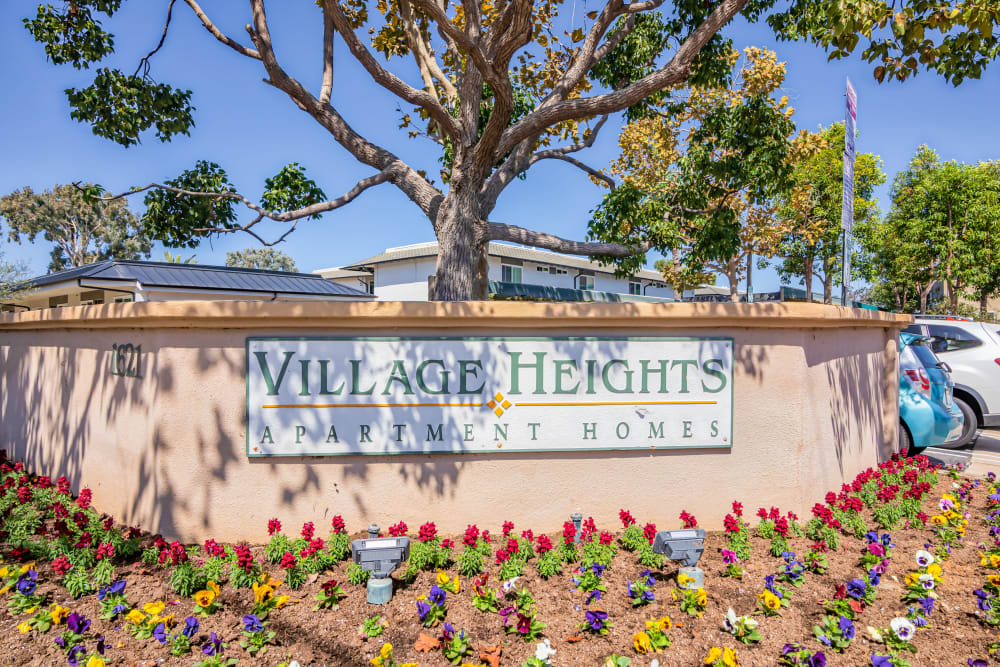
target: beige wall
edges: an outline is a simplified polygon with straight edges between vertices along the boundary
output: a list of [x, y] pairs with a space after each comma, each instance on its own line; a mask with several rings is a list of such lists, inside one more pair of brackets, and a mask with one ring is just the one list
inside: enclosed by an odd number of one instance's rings
[[[181, 540], [264, 540], [266, 521], [276, 515], [293, 531], [307, 519], [327, 527], [333, 514], [342, 514], [353, 532], [373, 521], [385, 526], [402, 519], [413, 528], [431, 519], [446, 533], [458, 533], [472, 522], [497, 530], [505, 518], [521, 527], [555, 532], [573, 510], [596, 517], [599, 525], [615, 526], [620, 507], [663, 528], [677, 527], [680, 510], [692, 511], [706, 528], [718, 528], [733, 498], [750, 508], [775, 505], [803, 516], [822, 495], [893, 452], [897, 418], [896, 335], [910, 317], [812, 304], [544, 304], [511, 302], [441, 303], [225, 303], [173, 302], [104, 305], [0, 315], [0, 443], [41, 473], [66, 476], [92, 489], [96, 506], [120, 519]], [[735, 344], [734, 444], [731, 450], [462, 454], [247, 459], [244, 444], [246, 336], [428, 334], [733, 336]], [[108, 374], [112, 343], [142, 345], [144, 378], [124, 378]]]

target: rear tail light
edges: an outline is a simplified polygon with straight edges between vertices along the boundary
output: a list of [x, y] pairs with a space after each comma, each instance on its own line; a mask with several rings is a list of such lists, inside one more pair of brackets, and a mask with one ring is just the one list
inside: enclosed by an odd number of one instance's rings
[[931, 395], [931, 390], [929, 377], [924, 369], [904, 369], [904, 373], [910, 382], [914, 389], [929, 399]]
[[1000, 365], [1000, 358], [996, 358], [994, 361], [999, 365]]

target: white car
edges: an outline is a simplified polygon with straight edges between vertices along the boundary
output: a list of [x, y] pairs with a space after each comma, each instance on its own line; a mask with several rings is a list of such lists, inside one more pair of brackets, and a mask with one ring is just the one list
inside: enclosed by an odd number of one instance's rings
[[974, 440], [980, 427], [1000, 426], [1000, 324], [979, 322], [962, 318], [946, 317], [932, 317], [916, 315], [914, 324], [907, 327], [904, 331], [934, 338], [931, 346], [949, 372], [954, 383], [954, 402], [963, 412], [965, 423], [961, 437], [946, 445], [952, 447], [964, 446]]

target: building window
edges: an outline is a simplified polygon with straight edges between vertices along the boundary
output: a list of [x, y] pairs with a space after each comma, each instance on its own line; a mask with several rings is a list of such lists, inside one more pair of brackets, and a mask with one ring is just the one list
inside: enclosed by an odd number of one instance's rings
[[133, 297], [130, 295], [123, 296], [118, 296], [114, 298], [114, 303], [128, 303], [133, 301]]
[[579, 278], [579, 289], [584, 290], [594, 290], [595, 287], [594, 278], [593, 276], [581, 275]]
[[628, 284], [629, 294], [632, 295], [641, 295], [642, 293], [641, 282], [630, 281]]
[[501, 281], [511, 283], [522, 283], [522, 268], [523, 267], [505, 264], [501, 264]]

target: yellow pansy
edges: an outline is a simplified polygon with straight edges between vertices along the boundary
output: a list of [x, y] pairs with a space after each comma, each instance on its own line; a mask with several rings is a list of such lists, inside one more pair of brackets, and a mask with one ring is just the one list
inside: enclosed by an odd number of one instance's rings
[[707, 595], [706, 591], [702, 588], [697, 588], [696, 601], [699, 606], [705, 606], [707, 603]]
[[724, 649], [723, 658], [723, 664], [727, 667], [740, 667], [734, 650], [728, 647]]
[[387, 642], [381, 647], [379, 655], [384, 659], [390, 657], [392, 653], [393, 649], [392, 644]]
[[170, 614], [170, 615], [153, 619], [158, 622], [162, 622], [168, 630], [174, 626], [174, 614]]
[[254, 594], [254, 600], [255, 604], [260, 604], [269, 600], [270, 600], [273, 595], [273, 588], [267, 584], [261, 585], [254, 583], [252, 587]]
[[689, 575], [685, 573], [679, 573], [677, 576], [677, 584], [683, 587], [688, 583], [694, 581], [694, 578]]
[[647, 653], [652, 647], [651, 641], [648, 635], [644, 632], [639, 632], [633, 635], [633, 644], [636, 651], [641, 654]]
[[[942, 570], [941, 565], [935, 562], [930, 564], [927, 568], [927, 573], [932, 575], [936, 581], [941, 581]], [[998, 561], [1000, 561], [1000, 557], [995, 556], [991, 556], [991, 558], [998, 558]]]
[[131, 609], [125, 617], [127, 621], [135, 625], [137, 625], [143, 621], [145, 617], [143, 613], [136, 609]]
[[5, 578], [9, 576], [10, 576], [10, 568], [6, 566], [2, 567], [4, 568], [0, 568], [0, 578]]
[[32, 627], [28, 622], [23, 622], [17, 625], [17, 629], [22, 633], [28, 633], [32, 631]]
[[24, 574], [30, 570], [34, 570], [36, 563], [33, 561], [21, 567], [19, 571], [20, 574]]
[[935, 515], [930, 518], [931, 523], [939, 526], [947, 524], [947, 519], [941, 515]]
[[146, 603], [143, 608], [146, 614], [153, 616], [156, 616], [165, 609], [165, 604], [161, 600], [156, 602]]
[[275, 608], [281, 609], [283, 606], [290, 601], [290, 596], [285, 595], [275, 597]]
[[657, 620], [657, 623], [661, 630], [669, 630], [672, 626], [672, 621], [669, 616], [664, 616]]
[[920, 573], [916, 572], [911, 572], [906, 575], [904, 582], [906, 586], [911, 585], [917, 581], [918, 581]]
[[704, 659], [704, 664], [711, 665], [715, 663], [722, 655], [722, 650], [718, 647], [712, 647], [707, 655]]
[[85, 667], [105, 667], [105, 661], [101, 658], [97, 656], [92, 656], [87, 662]]
[[443, 586], [447, 584], [450, 579], [446, 573], [442, 569], [438, 569], [436, 578], [438, 585]]
[[9, 592], [10, 588], [9, 586], [3, 586], [0, 590], [0, 595], [7, 594], [5, 593]]
[[37, 606], [33, 606], [31, 607], [25, 611], [25, 613], [30, 615], [35, 613], [37, 609]]
[[942, 494], [942, 499], [945, 499], [950, 500], [953, 502], [957, 502], [957, 497], [950, 493], [946, 493]]
[[768, 590], [765, 590], [757, 597], [763, 601], [764, 605], [767, 609], [774, 610], [780, 609], [781, 605], [780, 599], [775, 594]]
[[419, 664], [415, 662], [410, 662], [412, 663], [403, 663], [398, 667], [419, 667]]
[[59, 625], [67, 619], [69, 614], [69, 609], [55, 604], [50, 611], [50, 616], [54, 625]]
[[281, 585], [284, 581], [273, 579], [270, 574], [265, 572], [261, 577], [261, 581], [264, 585], [269, 586], [273, 589], [275, 589]]
[[210, 590], [200, 590], [194, 594], [193, 598], [197, 605], [202, 608], [206, 608], [212, 604], [216, 596], [216, 593]]
[[986, 578], [990, 584], [996, 585], [1000, 584], [1000, 574], [987, 574]]
[[206, 587], [209, 590], [213, 591], [216, 596], [220, 595], [220, 588], [216, 582], [210, 580], [207, 582]]
[[377, 656], [374, 658], [370, 659], [370, 663], [376, 667], [383, 667], [383, 660], [381, 657]]
[[455, 575], [453, 582], [453, 591], [455, 594], [459, 593], [461, 589], [460, 580], [459, 576]]

